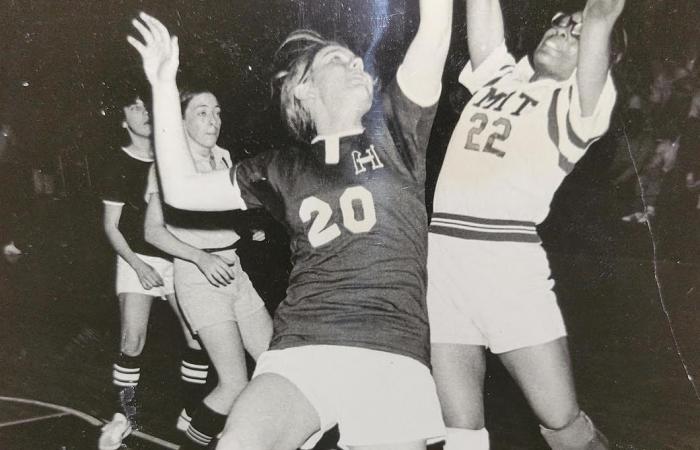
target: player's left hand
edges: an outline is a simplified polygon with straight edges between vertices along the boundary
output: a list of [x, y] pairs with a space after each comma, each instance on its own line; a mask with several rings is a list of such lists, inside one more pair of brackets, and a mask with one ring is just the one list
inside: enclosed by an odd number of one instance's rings
[[145, 72], [149, 82], [153, 85], [160, 83], [174, 82], [179, 64], [179, 51], [178, 40], [176, 36], [171, 36], [168, 30], [160, 21], [142, 11], [139, 16], [142, 22], [137, 19], [132, 20], [132, 24], [143, 38], [144, 43], [131, 36], [127, 36], [127, 40], [141, 55]]
[[587, 20], [610, 20], [614, 22], [622, 12], [625, 4], [625, 0], [588, 0], [583, 12], [583, 23]]
[[252, 240], [258, 242], [264, 241], [266, 238], [265, 232], [264, 230], [256, 229], [257, 230], [252, 230]]

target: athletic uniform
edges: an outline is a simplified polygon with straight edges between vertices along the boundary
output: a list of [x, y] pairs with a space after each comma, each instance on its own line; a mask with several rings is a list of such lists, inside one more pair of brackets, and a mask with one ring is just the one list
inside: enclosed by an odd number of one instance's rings
[[[167, 229], [180, 240], [188, 244], [219, 256], [231, 265], [235, 273], [234, 281], [225, 286], [216, 287], [211, 284], [193, 262], [174, 257], [174, 282], [179, 306], [192, 331], [196, 333], [201, 328], [228, 321], [237, 321], [251, 315], [264, 307], [264, 303], [255, 290], [247, 275], [242, 269], [235, 247], [240, 238], [238, 233], [231, 229], [232, 219], [230, 212], [196, 212], [176, 210], [164, 204], [163, 208]], [[206, 173], [216, 169], [223, 170], [232, 166], [229, 153], [216, 145], [212, 150], [211, 157], [207, 158], [193, 152], [192, 155], [198, 172]], [[146, 198], [159, 192], [155, 166], [152, 166], [149, 176]]]
[[[271, 349], [260, 357], [255, 376], [271, 371], [292, 381], [314, 405], [321, 419], [321, 432], [339, 423], [342, 444], [351, 445], [375, 444], [428, 438], [444, 432], [435, 390], [428, 368], [429, 360], [428, 323], [425, 303], [427, 227], [424, 197], [425, 153], [436, 106], [424, 108], [408, 99], [399, 86], [402, 71], [366, 117], [366, 129], [333, 136], [319, 136], [307, 147], [266, 153], [240, 163], [231, 173], [232, 181], [248, 208], [265, 207], [290, 233], [293, 265], [286, 297], [276, 311]], [[382, 371], [391, 367], [403, 369], [384, 376]], [[320, 434], [306, 442], [311, 446]]]
[[147, 183], [149, 169], [154, 160], [139, 157], [132, 154], [125, 148], [121, 150], [113, 153], [105, 172], [102, 182], [102, 199], [104, 204], [122, 206], [118, 228], [133, 251], [146, 263], [153, 267], [162, 277], [164, 285], [147, 290], [142, 286], [135, 271], [124, 259], [117, 255], [116, 282], [116, 293], [138, 293], [147, 295], [164, 297], [174, 292], [173, 281], [173, 270], [170, 256], [159, 250], [144, 240], [144, 222], [146, 206], [144, 195]]
[[617, 94], [609, 74], [594, 113], [588, 117], [582, 117], [575, 73], [565, 82], [546, 79], [530, 82], [534, 72], [527, 58], [516, 62], [503, 43], [475, 70], [468, 64], [460, 75], [460, 82], [474, 94], [464, 109], [450, 141], [436, 188], [429, 238], [430, 250], [428, 262], [429, 278], [428, 299], [432, 342], [483, 345], [498, 353], [547, 342], [567, 334], [554, 296], [546, 254], [535, 227], [547, 217], [552, 198], [562, 181], [591, 144], [607, 131]]

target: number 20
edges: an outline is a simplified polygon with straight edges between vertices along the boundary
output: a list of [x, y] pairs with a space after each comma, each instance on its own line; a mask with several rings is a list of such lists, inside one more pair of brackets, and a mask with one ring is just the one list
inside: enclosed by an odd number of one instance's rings
[[[354, 234], [367, 232], [371, 230], [376, 223], [376, 215], [373, 198], [371, 192], [362, 186], [355, 186], [346, 189], [339, 199], [344, 227]], [[325, 244], [340, 236], [341, 230], [336, 223], [329, 224], [333, 211], [330, 205], [317, 197], [311, 196], [302, 201], [299, 212], [301, 220], [305, 223], [312, 220], [312, 214], [317, 213], [310, 228], [308, 238], [311, 245], [315, 248]], [[361, 220], [356, 219], [353, 202], [359, 202], [363, 212], [363, 216]]]

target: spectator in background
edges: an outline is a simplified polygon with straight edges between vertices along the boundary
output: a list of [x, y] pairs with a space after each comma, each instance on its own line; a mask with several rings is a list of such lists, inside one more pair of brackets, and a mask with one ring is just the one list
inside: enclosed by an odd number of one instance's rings
[[[627, 117], [635, 117], [642, 126], [629, 126], [629, 132], [621, 136], [618, 149], [616, 170], [622, 172], [615, 179], [615, 184], [633, 183], [634, 197], [631, 206], [634, 211], [623, 216], [622, 221], [634, 223], [645, 223], [655, 217], [664, 181], [675, 167], [679, 148], [679, 141], [683, 124], [688, 113], [690, 96], [692, 91], [690, 73], [695, 63], [677, 64], [665, 61], [656, 61], [652, 67], [653, 76], [647, 103], [643, 103], [638, 95], [632, 96], [628, 106]], [[620, 166], [626, 167], [620, 171]]]

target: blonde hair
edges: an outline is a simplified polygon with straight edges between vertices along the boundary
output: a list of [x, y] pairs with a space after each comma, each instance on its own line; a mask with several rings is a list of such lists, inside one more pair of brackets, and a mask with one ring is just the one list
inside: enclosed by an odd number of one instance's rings
[[310, 114], [295, 95], [295, 88], [305, 82], [310, 69], [315, 57], [319, 51], [328, 46], [345, 46], [334, 41], [326, 39], [316, 32], [311, 30], [300, 29], [290, 33], [278, 49], [275, 55], [276, 66], [284, 68], [275, 73], [272, 80], [273, 85], [279, 85], [280, 95], [280, 110], [282, 118], [294, 137], [305, 142], [309, 142], [316, 130]]

